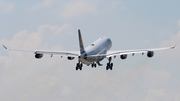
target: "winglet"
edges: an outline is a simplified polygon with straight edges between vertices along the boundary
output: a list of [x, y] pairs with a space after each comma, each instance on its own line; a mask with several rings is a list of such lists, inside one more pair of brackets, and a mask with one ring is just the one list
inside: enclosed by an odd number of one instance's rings
[[173, 49], [176, 47], [177, 43], [175, 45], [170, 48]]
[[80, 29], [78, 30], [79, 40], [80, 52], [81, 54], [85, 52], [85, 51], [82, 38]]
[[8, 48], [6, 46], [2, 45], [7, 51]]

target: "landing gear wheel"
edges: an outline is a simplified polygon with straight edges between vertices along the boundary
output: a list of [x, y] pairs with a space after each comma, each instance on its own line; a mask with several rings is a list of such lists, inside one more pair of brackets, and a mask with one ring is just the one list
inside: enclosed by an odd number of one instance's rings
[[77, 63], [76, 66], [76, 70], [80, 69], [79, 68], [79, 63]]
[[79, 67], [80, 70], [82, 70], [82, 67]]
[[82, 70], [82, 68], [83, 64], [81, 62], [79, 69]]
[[112, 58], [110, 57], [108, 58], [109, 62], [107, 63], [106, 70], [110, 69], [111, 71], [113, 68], [113, 63], [111, 63]]
[[109, 62], [108, 64], [107, 62], [106, 70], [108, 70], [110, 66]]
[[82, 62], [80, 65], [81, 69], [83, 66]]
[[110, 67], [106, 66], [106, 70], [110, 69], [108, 68]]
[[97, 64], [93, 63], [91, 64], [92, 68], [95, 67], [96, 69], [96, 65]]
[[113, 63], [111, 63], [110, 66], [110, 70], [114, 69], [113, 68]]

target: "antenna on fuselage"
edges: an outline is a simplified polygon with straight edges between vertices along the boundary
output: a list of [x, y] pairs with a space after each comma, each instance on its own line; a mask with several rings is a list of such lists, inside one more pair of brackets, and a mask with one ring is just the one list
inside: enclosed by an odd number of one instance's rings
[[85, 51], [82, 38], [80, 28], [78, 31], [79, 41], [80, 53], [81, 54], [83, 54]]

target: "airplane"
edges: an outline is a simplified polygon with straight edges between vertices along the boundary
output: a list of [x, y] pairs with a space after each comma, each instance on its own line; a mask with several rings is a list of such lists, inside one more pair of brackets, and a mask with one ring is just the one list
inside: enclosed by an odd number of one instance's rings
[[112, 42], [110, 38], [103, 36], [98, 39], [88, 46], [89, 47], [84, 48], [83, 42], [80, 29], [78, 31], [79, 45], [80, 51], [56, 51], [38, 50], [32, 50], [18, 49], [14, 49], [8, 48], [4, 45], [2, 45], [6, 50], [19, 51], [34, 52], [35, 56], [36, 59], [40, 59], [42, 58], [44, 54], [48, 54], [52, 56], [51, 57], [54, 55], [61, 55], [61, 57], [66, 56], [68, 60], [72, 60], [76, 58], [78, 58], [78, 62], [76, 65], [75, 69], [78, 70], [82, 70], [83, 64], [87, 65], [87, 66], [91, 65], [92, 68], [97, 66], [100, 66], [104, 65], [99, 62], [103, 60], [106, 58], [108, 59], [108, 62], [106, 66], [106, 70], [112, 70], [113, 68], [113, 63], [111, 62], [113, 57], [120, 56], [121, 59], [124, 60], [127, 58], [128, 54], [132, 54], [133, 57], [136, 53], [141, 53], [143, 56], [146, 52], [148, 57], [150, 58], [154, 56], [154, 51], [170, 49], [174, 49], [176, 47], [176, 43], [174, 46], [168, 47], [159, 48], [147, 49], [126, 50], [120, 51], [122, 50], [116, 51], [110, 51], [110, 50], [112, 46]]

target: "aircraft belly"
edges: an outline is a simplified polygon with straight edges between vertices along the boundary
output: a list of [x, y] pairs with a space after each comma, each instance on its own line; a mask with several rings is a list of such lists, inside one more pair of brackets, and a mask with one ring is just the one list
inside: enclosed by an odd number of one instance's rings
[[92, 59], [86, 59], [80, 58], [80, 61], [85, 64], [91, 64], [95, 61]]
[[95, 62], [101, 61], [105, 58], [103, 57], [90, 57], [92, 58], [83, 59], [85, 58], [80, 58], [80, 61], [85, 64], [91, 64]]

